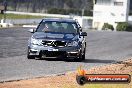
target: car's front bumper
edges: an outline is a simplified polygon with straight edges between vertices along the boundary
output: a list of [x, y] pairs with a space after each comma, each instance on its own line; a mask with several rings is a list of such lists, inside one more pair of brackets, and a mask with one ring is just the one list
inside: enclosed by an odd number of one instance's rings
[[74, 47], [53, 47], [47, 46], [47, 47], [35, 45], [33, 45], [29, 47], [30, 53], [28, 54], [33, 55], [39, 57], [37, 56], [41, 56], [43, 58], [57, 58], [62, 57], [75, 58], [79, 57], [80, 53], [81, 47], [78, 46]]

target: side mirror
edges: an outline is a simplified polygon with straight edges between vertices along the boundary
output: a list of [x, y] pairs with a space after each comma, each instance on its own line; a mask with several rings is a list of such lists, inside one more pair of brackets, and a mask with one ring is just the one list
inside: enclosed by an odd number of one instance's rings
[[28, 32], [33, 33], [35, 32], [35, 29], [29, 29]]
[[87, 33], [86, 32], [82, 32], [80, 36], [87, 36]]

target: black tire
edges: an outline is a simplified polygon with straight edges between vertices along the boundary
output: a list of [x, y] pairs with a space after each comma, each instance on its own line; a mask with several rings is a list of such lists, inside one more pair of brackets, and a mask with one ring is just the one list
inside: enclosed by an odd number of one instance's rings
[[35, 59], [35, 56], [31, 55], [28, 54], [30, 54], [30, 50], [28, 46], [27, 54], [27, 58], [30, 59]]
[[86, 47], [83, 52], [82, 59], [82, 60], [86, 60], [85, 59]]
[[27, 55], [27, 58], [30, 59], [35, 59], [35, 56]]
[[76, 79], [77, 83], [80, 85], [84, 85], [86, 82], [86, 78], [83, 76], [78, 76], [77, 74]]

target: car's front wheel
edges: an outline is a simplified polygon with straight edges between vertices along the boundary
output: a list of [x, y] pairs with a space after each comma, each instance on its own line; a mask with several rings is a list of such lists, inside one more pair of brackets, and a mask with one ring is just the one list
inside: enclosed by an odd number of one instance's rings
[[85, 59], [86, 48], [85, 48], [82, 55], [82, 60], [86, 60]]

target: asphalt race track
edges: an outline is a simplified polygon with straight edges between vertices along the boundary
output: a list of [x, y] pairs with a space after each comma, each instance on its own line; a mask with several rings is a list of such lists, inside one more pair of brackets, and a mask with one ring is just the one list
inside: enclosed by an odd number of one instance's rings
[[26, 79], [31, 78], [44, 76], [56, 74], [62, 74], [69, 71], [74, 71], [81, 65], [86, 69], [88, 69], [92, 67], [97, 66], [114, 63], [118, 61], [119, 61], [132, 57], [132, 33], [130, 32], [112, 32], [104, 31], [106, 32], [92, 31], [87, 31], [88, 35], [86, 38], [87, 42], [86, 60], [82, 62], [74, 62], [73, 60], [59, 59], [40, 60], [36, 60], [32, 59], [28, 60], [26, 57], [27, 41], [31, 35], [32, 34], [27, 31], [30, 28], [8, 28], [4, 29], [0, 29], [0, 82], [7, 81], [15, 80]]

